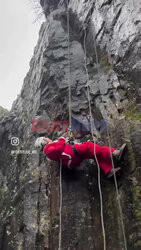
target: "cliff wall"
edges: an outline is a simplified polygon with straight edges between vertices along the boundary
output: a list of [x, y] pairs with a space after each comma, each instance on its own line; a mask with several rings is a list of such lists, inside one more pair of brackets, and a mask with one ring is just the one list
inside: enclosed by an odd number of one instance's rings
[[[30, 69], [25, 78], [21, 92], [17, 99], [13, 104], [11, 112], [0, 120], [0, 191], [1, 195], [0, 206], [0, 250], [58, 249], [59, 227], [59, 165], [47, 160], [43, 154], [35, 151], [34, 144], [36, 138], [41, 135], [46, 135], [54, 139], [61, 135], [63, 131], [35, 131], [32, 127], [32, 120], [37, 119], [50, 122], [55, 121], [68, 121], [68, 74], [69, 70], [68, 55], [67, 8], [67, 1], [61, 0], [40, 0], [47, 21], [42, 24], [39, 35], [39, 39], [34, 51], [34, 55], [30, 62]], [[140, 224], [141, 216], [140, 192], [141, 130], [141, 118], [140, 114], [141, 106], [141, 87], [140, 83], [141, 75], [141, 31], [141, 2], [128, 0], [122, 1], [103, 0], [97, 1], [87, 0], [69, 0], [70, 31], [70, 56], [72, 100], [72, 118], [81, 121], [89, 121], [89, 107], [87, 93], [87, 85], [90, 91], [90, 98], [93, 118], [97, 128], [93, 131], [97, 142], [101, 145], [110, 145], [106, 130], [101, 127], [102, 121], [107, 121], [112, 146], [117, 147], [126, 142], [128, 146], [128, 151], [120, 164], [123, 170], [118, 182], [119, 196], [122, 208], [127, 246], [127, 250], [138, 250], [141, 246], [140, 236], [141, 232]], [[88, 161], [75, 171], [68, 171], [64, 168], [62, 173], [63, 195], [62, 220], [62, 249], [75, 249], [84, 250], [92, 249], [99, 250], [103, 249], [103, 239], [101, 223], [97, 165]], [[103, 210], [107, 250], [120, 250], [125, 248], [114, 180], [109, 181], [101, 172], [101, 184], [103, 199]], [[85, 67], [85, 55], [84, 38], [86, 34], [87, 67], [89, 78], [88, 82]], [[10, 140], [14, 137], [20, 138], [17, 146]], [[88, 134], [82, 140], [93, 139]]]

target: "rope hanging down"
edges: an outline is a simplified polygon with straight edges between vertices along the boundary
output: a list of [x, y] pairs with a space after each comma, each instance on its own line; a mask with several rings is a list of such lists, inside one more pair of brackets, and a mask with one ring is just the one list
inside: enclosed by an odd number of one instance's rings
[[69, 131], [71, 135], [72, 127], [72, 121], [71, 119], [72, 115], [72, 111], [71, 96], [71, 69], [70, 54], [70, 26], [69, 11], [69, 0], [67, 0], [67, 22], [68, 38], [68, 81], [69, 97]]
[[[67, 0], [67, 18], [68, 38], [68, 67], [69, 65], [68, 73], [68, 77], [69, 97], [69, 130], [71, 135], [72, 127], [72, 123], [71, 119], [72, 115], [71, 98], [71, 76], [70, 57], [70, 36], [69, 17], [69, 8], [68, 10], [69, 1]], [[103, 203], [101, 187], [100, 180], [100, 169], [99, 165], [95, 152], [96, 152], [95, 143], [95, 138], [93, 134], [92, 127], [91, 125], [91, 132], [94, 144], [94, 154], [95, 158], [98, 168], [98, 183], [100, 196], [101, 210], [101, 220], [103, 236], [104, 244], [104, 250], [106, 250], [106, 241], [104, 224], [103, 215]], [[59, 208], [60, 216], [60, 222], [59, 241], [59, 250], [61, 250], [62, 229], [62, 216], [61, 218], [62, 212], [62, 162], [60, 162], [60, 210]], [[89, 105], [90, 119], [91, 121], [92, 119], [92, 113], [90, 100], [90, 96], [88, 84], [89, 78], [87, 67], [86, 50], [86, 29], [84, 26], [84, 33], [85, 31], [84, 40], [85, 62], [85, 67], [87, 79], [87, 92]], [[121, 206], [120, 202], [119, 197], [117, 182], [115, 172], [114, 173], [114, 177], [116, 189], [118, 200], [118, 202], [120, 213], [122, 225], [122, 229], [124, 238], [125, 249], [127, 250], [127, 245], [126, 241], [125, 234], [123, 219]], [[95, 41], [95, 37], [93, 35], [94, 42], [94, 46], [96, 54], [96, 58], [98, 73], [99, 75], [99, 67], [97, 50]], [[111, 155], [111, 159], [113, 168], [114, 170], [114, 164], [112, 154], [110, 151]], [[111, 146], [110, 143], [110, 139], [109, 135], [108, 130], [107, 130], [109, 142], [109, 146]]]
[[[72, 120], [71, 122], [72, 113], [71, 96], [71, 72], [70, 55], [70, 31], [69, 22], [70, 24], [69, 19], [69, 10], [68, 5], [69, 7], [69, 1], [67, 0], [67, 22], [68, 38], [68, 82], [69, 98], [69, 135], [70, 139], [72, 136]], [[62, 162], [60, 159], [60, 200], [59, 217], [59, 246], [58, 250], [61, 250], [62, 234]]]
[[[115, 169], [114, 165], [113, 156], [111, 150], [111, 145], [109, 132], [109, 128], [107, 126], [107, 132], [108, 142], [110, 150], [110, 154], [111, 158], [112, 166], [114, 174], [114, 179], [116, 191], [118, 203], [119, 210], [121, 222], [122, 230], [123, 235], [124, 243], [125, 250], [127, 250], [127, 243], [125, 233], [125, 229], [123, 219], [122, 209], [121, 206], [119, 193], [118, 188], [116, 176], [114, 169]], [[96, 61], [98, 74], [100, 77], [100, 74], [99, 63], [97, 50], [95, 36], [94, 31], [94, 29], [92, 33], [94, 44], [94, 48], [96, 57]]]
[[[114, 173], [114, 179], [115, 185], [117, 196], [119, 210], [121, 221], [122, 231], [123, 235], [124, 243], [125, 250], [127, 250], [127, 243], [125, 234], [125, 230], [124, 226], [123, 217], [122, 210], [120, 202], [120, 197], [119, 195], [117, 181], [115, 171]], [[114, 171], [114, 163], [112, 154], [111, 149], [111, 143], [110, 138], [109, 131], [107, 128], [107, 135], [109, 139], [110, 155], [111, 157], [112, 167]]]
[[103, 240], [104, 250], [106, 250], [106, 240], [105, 231], [103, 215], [103, 202], [101, 186], [100, 179], [100, 168], [98, 160], [96, 156], [96, 151], [95, 138], [93, 134], [92, 125], [91, 127], [92, 116], [92, 112], [90, 98], [89, 85], [88, 87], [89, 77], [87, 66], [87, 61], [86, 44], [86, 28], [84, 24], [84, 52], [85, 56], [84, 58], [85, 64], [85, 68], [87, 80], [87, 92], [89, 107], [90, 123], [91, 132], [94, 144], [94, 154], [95, 158], [98, 168], [98, 184], [100, 197], [101, 211], [101, 222], [102, 226]]
[[58, 250], [61, 250], [62, 234], [62, 161], [60, 158], [60, 190], [59, 188], [60, 194], [60, 201], [59, 216], [59, 246]]

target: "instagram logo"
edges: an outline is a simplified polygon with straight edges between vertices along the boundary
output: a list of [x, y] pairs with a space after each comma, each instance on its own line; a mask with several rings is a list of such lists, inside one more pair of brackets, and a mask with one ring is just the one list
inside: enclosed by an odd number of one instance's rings
[[12, 137], [11, 140], [11, 145], [14, 146], [18, 146], [19, 144], [19, 138], [16, 137]]

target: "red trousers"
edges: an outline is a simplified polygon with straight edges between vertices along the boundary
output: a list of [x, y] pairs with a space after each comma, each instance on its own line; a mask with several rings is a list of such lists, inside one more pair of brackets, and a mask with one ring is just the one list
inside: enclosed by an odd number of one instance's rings
[[[80, 163], [84, 160], [87, 159], [91, 159], [95, 160], [94, 152], [96, 156], [100, 167], [105, 173], [106, 174], [112, 169], [112, 165], [110, 153], [110, 148], [106, 146], [101, 146], [97, 144], [95, 144], [91, 142], [87, 142], [79, 144], [69, 145], [71, 144], [65, 144], [65, 140], [64, 138], [60, 138], [57, 142], [50, 143], [44, 147], [44, 152], [47, 156], [49, 158], [52, 160], [58, 161], [62, 158], [62, 165], [67, 167], [71, 169], [79, 167]], [[77, 156], [73, 150], [73, 146], [76, 148], [78, 154]], [[112, 152], [116, 149], [112, 148], [111, 148], [111, 152]], [[95, 147], [95, 151], [94, 151], [94, 147]]]

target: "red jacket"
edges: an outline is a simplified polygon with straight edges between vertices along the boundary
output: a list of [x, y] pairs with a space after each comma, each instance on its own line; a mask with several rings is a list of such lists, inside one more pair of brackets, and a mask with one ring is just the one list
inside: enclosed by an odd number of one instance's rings
[[80, 157], [76, 156], [76, 155], [72, 149], [73, 145], [67, 144], [65, 138], [61, 137], [58, 141], [47, 144], [44, 148], [44, 152], [48, 158], [55, 161], [60, 161], [58, 160], [62, 159], [62, 165], [67, 167], [70, 168], [74, 168], [80, 165], [80, 163], [84, 160]]
[[[44, 148], [44, 152], [49, 159], [53, 160], [58, 161], [62, 158], [62, 165], [72, 169], [78, 167], [83, 160], [87, 159], [91, 159], [95, 160], [96, 156], [99, 163], [99, 165], [105, 173], [106, 174], [112, 169], [111, 154], [115, 149], [114, 148], [110, 148], [106, 146], [101, 146], [97, 144], [95, 144], [91, 142], [87, 142], [79, 144], [69, 145], [71, 144], [66, 144], [66, 140], [62, 137], [56, 142], [54, 142], [47, 144]], [[74, 153], [73, 148], [74, 147], [75, 147], [77, 151], [78, 154]]]

